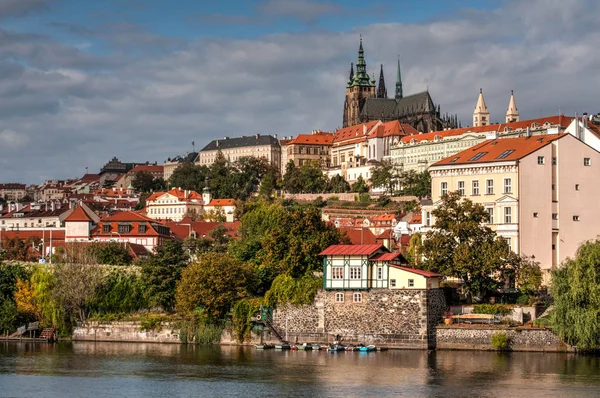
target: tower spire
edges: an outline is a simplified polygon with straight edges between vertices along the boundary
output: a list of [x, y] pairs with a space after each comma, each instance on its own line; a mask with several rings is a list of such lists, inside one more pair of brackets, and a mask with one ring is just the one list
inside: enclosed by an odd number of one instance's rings
[[352, 61], [351, 64], [349, 79], [347, 85], [349, 87], [351, 86], [354, 78], [354, 65]]
[[508, 109], [506, 113], [506, 123], [509, 123], [519, 121], [519, 114], [514, 97], [514, 93], [511, 89], [511, 94], [509, 102]]
[[387, 98], [387, 90], [385, 84], [384, 78], [383, 65], [381, 64], [380, 74], [377, 93], [377, 98]]
[[474, 110], [473, 117], [473, 126], [484, 126], [489, 125], [489, 111], [487, 107], [483, 95], [481, 87], [480, 91], [476, 106]]
[[400, 58], [398, 53], [397, 70], [396, 85], [395, 98], [396, 100], [400, 99], [403, 97], [402, 84], [401, 73], [400, 62]]

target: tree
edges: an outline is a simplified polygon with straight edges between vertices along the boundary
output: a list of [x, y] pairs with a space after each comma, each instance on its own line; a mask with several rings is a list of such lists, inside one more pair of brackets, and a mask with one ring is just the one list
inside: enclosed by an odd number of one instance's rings
[[73, 316], [80, 322], [85, 322], [89, 315], [90, 304], [92, 300], [96, 298], [97, 293], [102, 281], [102, 271], [100, 266], [87, 264], [56, 264], [54, 269], [55, 281], [52, 291], [52, 295], [58, 303], [62, 306], [66, 313]]
[[16, 284], [17, 289], [14, 294], [14, 298], [17, 309], [20, 312], [33, 315], [39, 319], [40, 315], [39, 307], [35, 293], [35, 291], [29, 280], [17, 279]]
[[327, 193], [345, 193], [350, 191], [350, 185], [342, 175], [336, 174], [328, 181], [327, 188]]
[[169, 180], [169, 185], [172, 187], [178, 187], [185, 190], [192, 190], [197, 192], [201, 192], [205, 185], [205, 181], [208, 176], [209, 169], [205, 166], [200, 166], [190, 162], [186, 162], [180, 164], [174, 171]]
[[124, 243], [118, 242], [93, 242], [87, 247], [92, 258], [95, 258], [95, 262], [98, 264], [113, 265], [127, 265], [131, 264], [132, 258], [129, 252], [128, 246]]
[[420, 264], [421, 265], [423, 253], [423, 247], [422, 238], [421, 234], [417, 232], [412, 235], [409, 242], [409, 246], [406, 250], [405, 254], [408, 262], [411, 266], [419, 268]]
[[533, 295], [539, 292], [542, 284], [542, 273], [539, 262], [533, 261], [535, 259], [524, 256], [520, 256], [507, 269], [505, 273], [507, 276], [514, 280], [515, 284], [523, 294], [529, 295]]
[[110, 189], [114, 187], [116, 185], [116, 181], [114, 180], [106, 179], [103, 183], [102, 188], [106, 189]]
[[392, 194], [398, 178], [398, 171], [396, 166], [390, 161], [385, 160], [374, 166], [371, 170], [371, 176], [370, 180], [373, 187], [377, 188], [379, 187], [384, 188], [386, 193]]
[[284, 190], [292, 194], [300, 193], [302, 190], [302, 185], [300, 175], [298, 170], [295, 165], [293, 160], [290, 160], [286, 166], [286, 171], [283, 177], [283, 182], [282, 182]]
[[150, 172], [144, 171], [140, 171], [135, 173], [132, 183], [133, 188], [138, 192], [145, 193], [159, 191], [166, 188], [166, 182], [161, 178], [155, 178]]
[[40, 237], [30, 237], [26, 239], [21, 239], [17, 236], [4, 239], [2, 244], [4, 252], [4, 256], [7, 260], [22, 261], [36, 261], [40, 257], [32, 249], [35, 247], [40, 247], [41, 241]]
[[162, 244], [156, 247], [152, 255], [142, 263], [142, 273], [144, 282], [147, 288], [148, 300], [151, 305], [160, 307], [166, 311], [171, 311], [175, 303], [175, 291], [177, 282], [180, 278], [182, 269], [187, 265], [188, 258], [185, 253], [182, 241], [172, 240], [168, 240]]
[[325, 191], [327, 183], [325, 176], [321, 169], [318, 161], [308, 161], [303, 164], [299, 169], [300, 179], [302, 186], [302, 192], [309, 193], [321, 193]]
[[181, 279], [177, 285], [176, 308], [178, 313], [189, 314], [196, 312], [200, 308], [211, 319], [222, 319], [236, 301], [247, 296], [249, 289], [253, 284], [254, 275], [253, 267], [225, 253], [208, 253], [203, 255], [196, 261], [191, 263], [183, 270]]
[[554, 310], [552, 314], [552, 320], [553, 330], [567, 343], [583, 350], [596, 350], [600, 348], [600, 240], [584, 242], [577, 251], [575, 258], [569, 258], [556, 270], [552, 274], [552, 294], [554, 298]]
[[401, 194], [408, 196], [416, 196], [420, 199], [426, 197], [431, 196], [431, 180], [429, 172], [425, 171], [418, 173], [414, 170], [402, 171], [399, 177], [401, 185]]
[[356, 182], [352, 184], [351, 188], [351, 192], [358, 193], [365, 193], [369, 192], [369, 187], [365, 180], [364, 180], [362, 176], [359, 176]]
[[427, 232], [425, 241], [423, 242], [424, 266], [430, 270], [449, 276], [457, 277], [462, 280], [465, 291], [472, 301], [478, 302], [482, 300], [488, 292], [496, 289], [501, 285], [499, 280], [506, 268], [517, 261], [517, 257], [510, 249], [505, 240], [499, 237], [484, 223], [488, 221], [488, 214], [482, 206], [467, 199], [462, 200], [460, 194], [454, 192], [442, 196], [442, 204], [431, 213], [435, 218], [434, 229]]

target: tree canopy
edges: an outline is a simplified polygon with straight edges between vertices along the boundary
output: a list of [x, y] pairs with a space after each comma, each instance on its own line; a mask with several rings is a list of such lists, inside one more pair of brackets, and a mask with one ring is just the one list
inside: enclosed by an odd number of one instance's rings
[[161, 178], [155, 178], [150, 172], [144, 171], [137, 171], [132, 181], [132, 186], [136, 192], [144, 193], [160, 191], [166, 188], [166, 182]]
[[554, 298], [554, 309], [552, 315], [553, 330], [567, 343], [583, 350], [600, 350], [600, 240], [588, 241], [580, 246], [574, 259], [567, 259], [552, 275], [552, 294]]

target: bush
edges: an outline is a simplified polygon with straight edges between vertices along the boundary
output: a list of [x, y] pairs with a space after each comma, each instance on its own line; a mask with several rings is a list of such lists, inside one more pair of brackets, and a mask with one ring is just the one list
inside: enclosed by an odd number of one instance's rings
[[508, 306], [499, 304], [480, 304], [474, 305], [473, 314], [483, 314], [498, 315], [505, 316], [511, 314], [512, 308]]
[[162, 316], [154, 316], [150, 317], [142, 318], [140, 325], [140, 331], [161, 331], [162, 329], [162, 323], [167, 321], [167, 318]]
[[248, 299], [243, 299], [237, 302], [234, 307], [232, 312], [233, 328], [233, 332], [236, 339], [239, 343], [249, 340], [252, 328], [254, 324], [252, 318], [259, 310], [262, 303], [262, 300], [258, 298], [250, 298]]
[[330, 196], [328, 199], [328, 201], [339, 201], [339, 196]]
[[524, 295], [519, 296], [516, 301], [517, 304], [522, 305], [528, 305], [530, 302], [531, 301], [529, 296], [524, 294]]
[[502, 332], [501, 333], [497, 333], [491, 336], [491, 345], [498, 350], [504, 351], [508, 349], [510, 344], [510, 339], [506, 333]]
[[359, 197], [359, 201], [363, 203], [369, 203], [371, 200], [370, 194], [366, 193], [361, 193]]
[[190, 319], [179, 322], [174, 326], [179, 329], [179, 338], [182, 343], [193, 343], [201, 345], [206, 345], [219, 344], [220, 342], [223, 329], [222, 323], [212, 323], [208, 322], [206, 317], [196, 315]]

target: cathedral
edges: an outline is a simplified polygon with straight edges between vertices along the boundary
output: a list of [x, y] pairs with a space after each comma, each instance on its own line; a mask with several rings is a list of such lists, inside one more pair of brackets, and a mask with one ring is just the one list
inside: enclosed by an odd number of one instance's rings
[[346, 127], [374, 120], [379, 120], [386, 122], [397, 120], [401, 123], [409, 124], [419, 131], [424, 133], [442, 130], [448, 128], [457, 128], [459, 123], [457, 115], [441, 115], [440, 105], [435, 105], [428, 91], [405, 96], [403, 92], [399, 58], [398, 63], [394, 98], [388, 98], [383, 71], [383, 64], [381, 68], [378, 85], [376, 86], [375, 75], [371, 78], [367, 72], [362, 40], [361, 36], [355, 73], [353, 64], [351, 64], [350, 75], [346, 89], [346, 96], [344, 106], [343, 127]]

